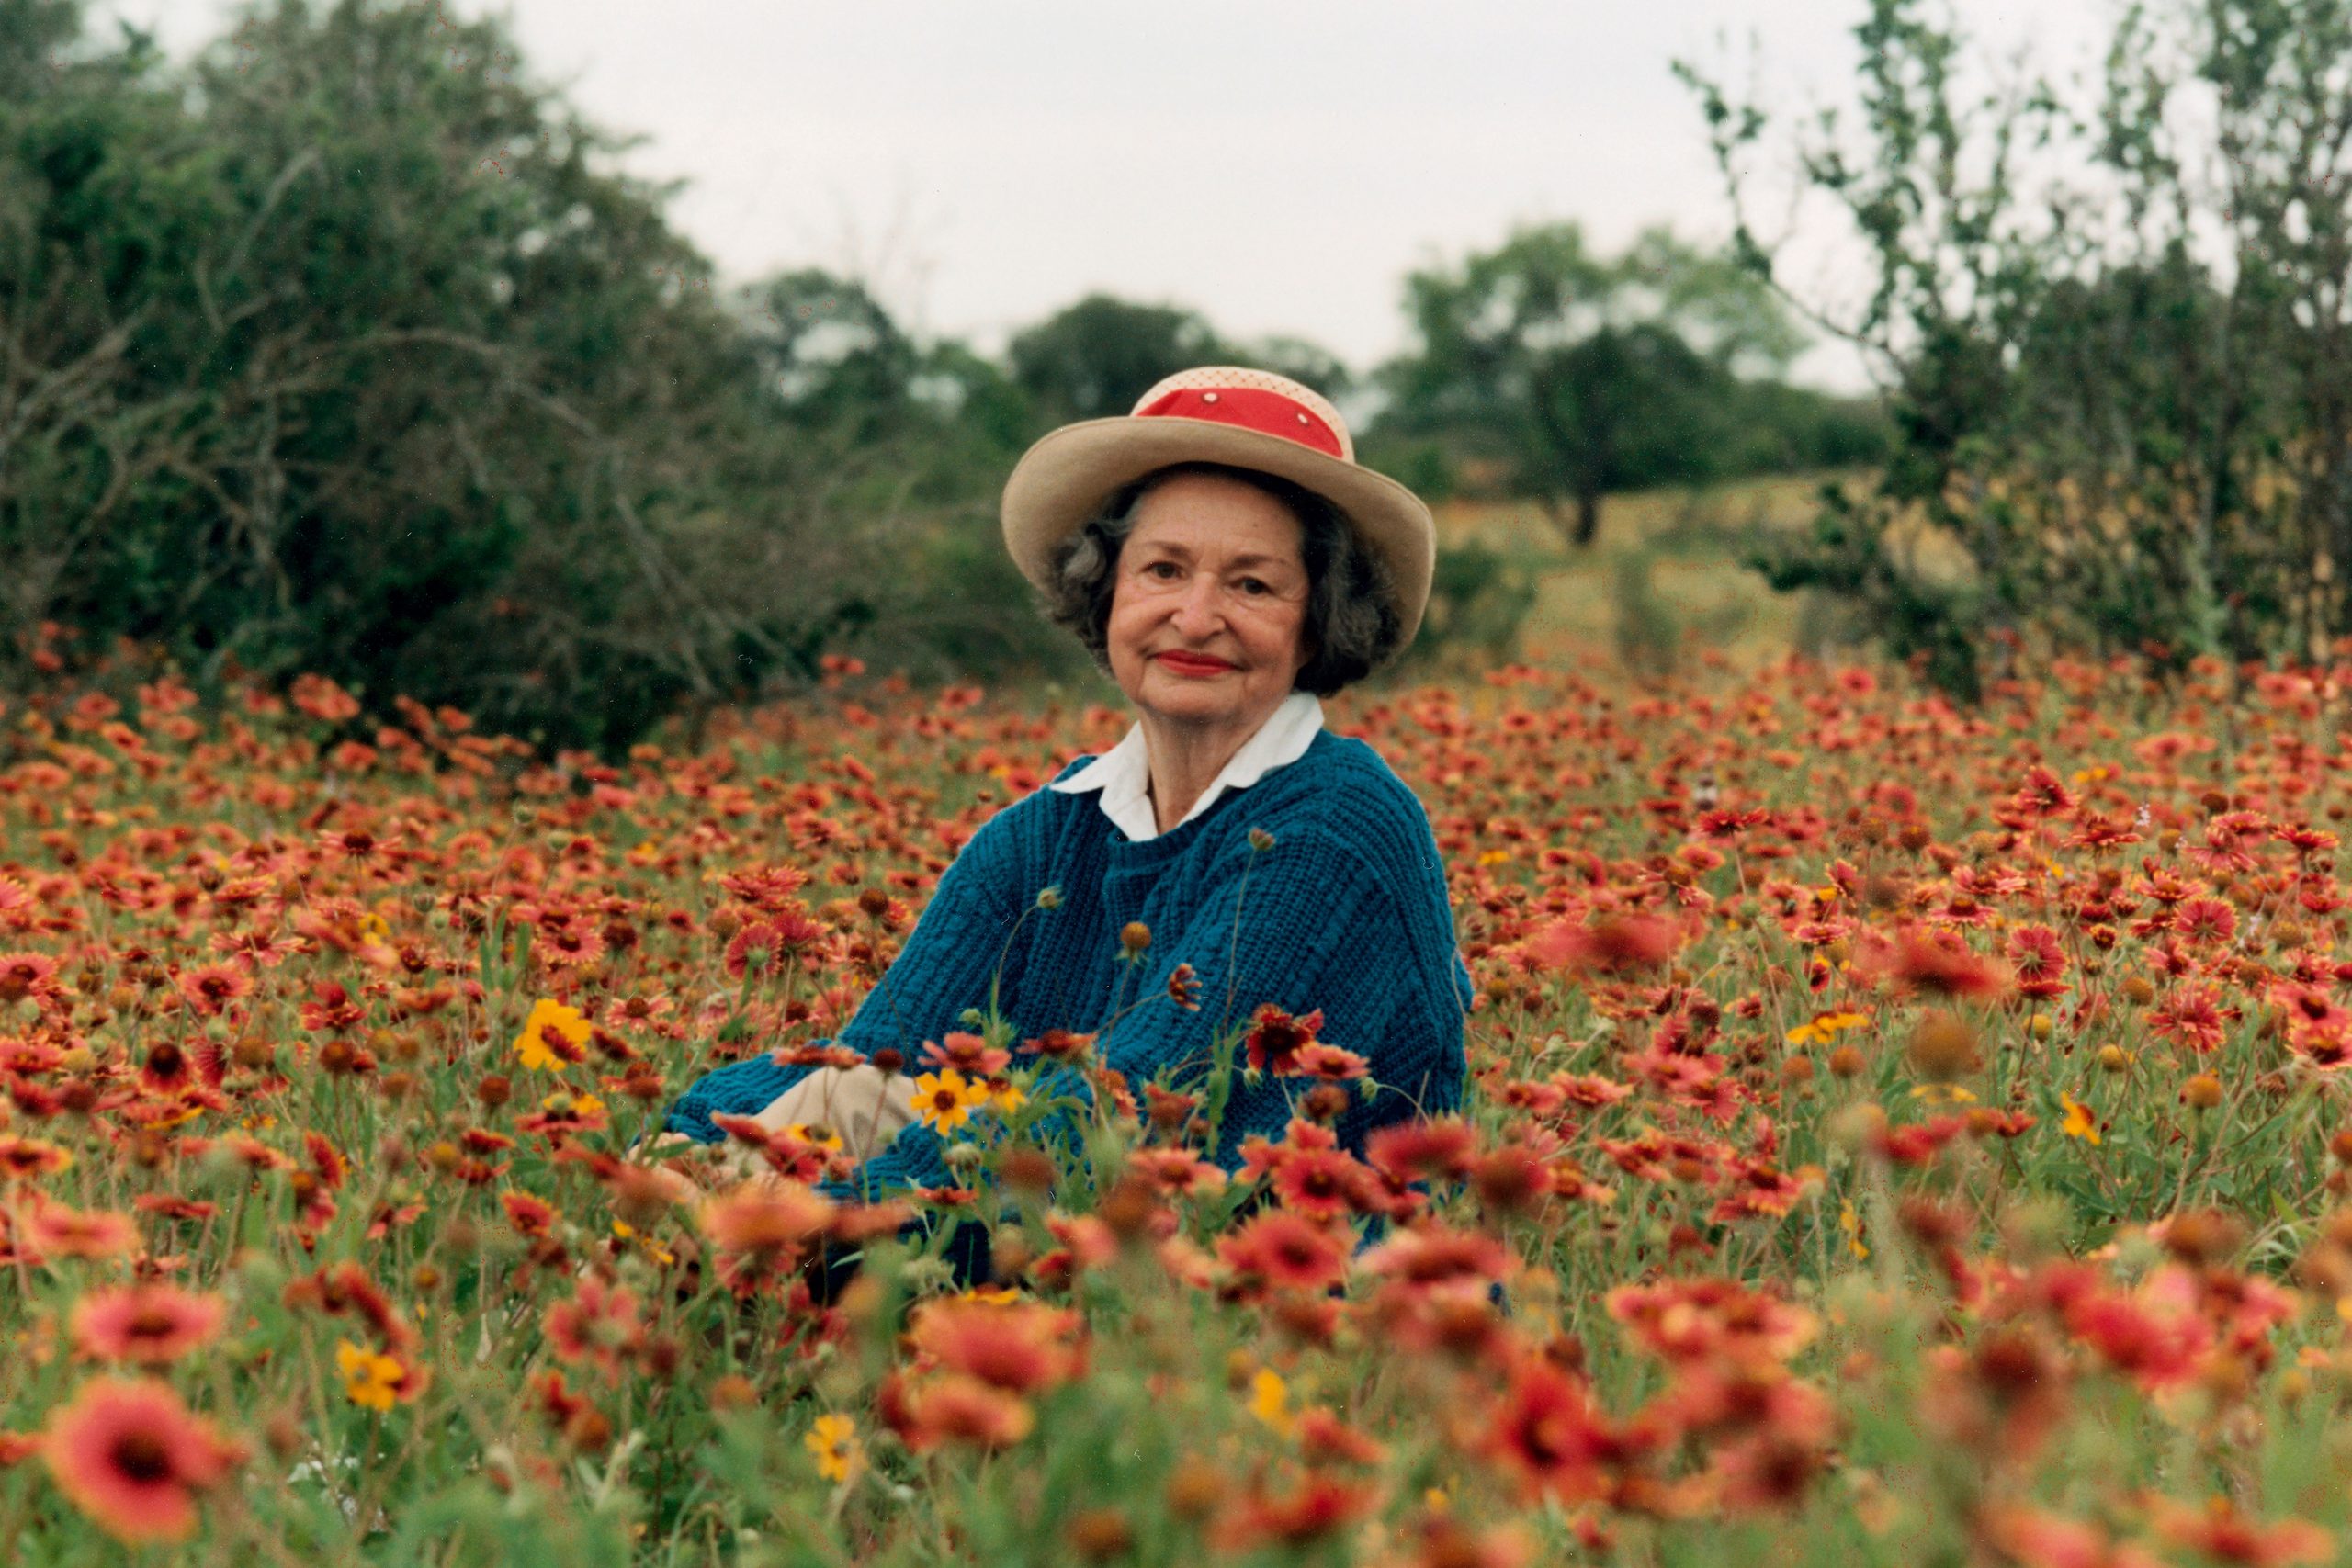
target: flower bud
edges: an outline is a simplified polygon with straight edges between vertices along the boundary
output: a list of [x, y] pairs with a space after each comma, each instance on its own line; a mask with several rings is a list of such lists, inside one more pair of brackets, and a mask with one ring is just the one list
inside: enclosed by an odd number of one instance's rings
[[1300, 1102], [1300, 1109], [1310, 1121], [1327, 1125], [1333, 1122], [1351, 1106], [1351, 1097], [1347, 1089], [1335, 1083], [1322, 1083], [1308, 1091]]
[[1016, 1148], [1001, 1155], [998, 1167], [998, 1179], [1001, 1184], [1015, 1191], [1040, 1197], [1051, 1191], [1059, 1175], [1058, 1167], [1050, 1156], [1035, 1148]]
[[1126, 1557], [1135, 1540], [1135, 1530], [1124, 1513], [1114, 1506], [1085, 1508], [1071, 1516], [1064, 1529], [1065, 1539], [1073, 1552], [1084, 1562], [1104, 1562]]
[[1209, 1517], [1227, 1497], [1232, 1486], [1227, 1477], [1216, 1467], [1202, 1458], [1191, 1457], [1181, 1461], [1170, 1474], [1164, 1495], [1169, 1512], [1181, 1520], [1196, 1521]]
[[1906, 1060], [1923, 1077], [1935, 1081], [1950, 1081], [1967, 1076], [1980, 1065], [1977, 1034], [1963, 1019], [1949, 1010], [1932, 1010], [1920, 1019], [1905, 1049]]

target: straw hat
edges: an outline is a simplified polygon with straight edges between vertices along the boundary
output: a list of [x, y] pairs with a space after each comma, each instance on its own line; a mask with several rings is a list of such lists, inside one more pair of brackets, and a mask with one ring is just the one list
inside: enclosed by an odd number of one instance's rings
[[1049, 591], [1055, 548], [1079, 532], [1113, 493], [1155, 470], [1182, 462], [1212, 462], [1266, 472], [1292, 481], [1332, 502], [1386, 567], [1396, 592], [1404, 640], [1410, 641], [1426, 608], [1434, 561], [1434, 526], [1429, 508], [1402, 483], [1357, 464], [1345, 422], [1327, 400], [1295, 380], [1262, 370], [1207, 366], [1178, 372], [1148, 389], [1128, 415], [1074, 423], [1048, 433], [1029, 448], [1008, 479], [1000, 508], [1005, 542], [1017, 566], [1034, 584]]

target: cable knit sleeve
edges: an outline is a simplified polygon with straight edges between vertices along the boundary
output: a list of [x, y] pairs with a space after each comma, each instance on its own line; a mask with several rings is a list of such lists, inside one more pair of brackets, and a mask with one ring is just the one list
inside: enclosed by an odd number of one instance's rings
[[[941, 1038], [967, 1007], [985, 1004], [1000, 955], [1023, 911], [1033, 904], [1038, 889], [1021, 886], [1030, 856], [1023, 852], [1025, 800], [988, 819], [948, 866], [900, 953], [834, 1042], [867, 1057], [885, 1045], [898, 1047], [911, 1063], [922, 1041]], [[778, 1064], [763, 1053], [713, 1070], [688, 1087], [667, 1111], [663, 1127], [706, 1144], [724, 1136], [711, 1121], [713, 1113], [754, 1114], [807, 1076], [810, 1067]], [[1007, 964], [1002, 983], [1006, 1005], [1018, 996], [1017, 964]]]

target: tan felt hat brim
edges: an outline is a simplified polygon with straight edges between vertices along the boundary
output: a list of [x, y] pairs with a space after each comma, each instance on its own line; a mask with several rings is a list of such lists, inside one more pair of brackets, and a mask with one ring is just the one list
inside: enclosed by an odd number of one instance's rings
[[1433, 570], [1436, 535], [1430, 511], [1410, 490], [1385, 475], [1280, 437], [1233, 425], [1174, 416], [1115, 416], [1066, 425], [1039, 439], [1014, 467], [1002, 493], [1001, 514], [1005, 544], [1023, 574], [1042, 590], [1049, 588], [1055, 548], [1078, 532], [1113, 493], [1159, 468], [1183, 462], [1213, 462], [1265, 472], [1291, 480], [1333, 502], [1385, 565], [1396, 589], [1404, 642], [1409, 643], [1424, 615]]

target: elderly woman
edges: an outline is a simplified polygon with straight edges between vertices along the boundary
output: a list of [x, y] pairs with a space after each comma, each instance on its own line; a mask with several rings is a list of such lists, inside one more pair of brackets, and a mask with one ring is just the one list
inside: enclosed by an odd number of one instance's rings
[[[773, 1129], [820, 1122], [844, 1134], [868, 1193], [952, 1183], [944, 1141], [919, 1118], [909, 1081], [924, 1051], [991, 999], [1024, 1036], [1057, 1030], [1096, 1032], [1095, 1051], [1136, 1092], [1156, 1078], [1198, 1088], [1217, 1027], [1271, 1004], [1294, 1016], [1320, 1011], [1319, 1039], [1366, 1057], [1376, 1092], [1354, 1094], [1333, 1125], [1351, 1149], [1378, 1125], [1458, 1107], [1464, 1088], [1463, 1021], [1472, 992], [1456, 944], [1442, 861], [1421, 804], [1369, 745], [1327, 731], [1318, 700], [1363, 678], [1410, 638], [1425, 606], [1434, 552], [1429, 510], [1403, 486], [1357, 465], [1341, 416], [1307, 387], [1265, 372], [1216, 367], [1180, 373], [1149, 390], [1128, 416], [1069, 424], [1039, 440], [1010, 476], [1001, 510], [1007, 546], [1057, 621], [1078, 635], [1136, 710], [1134, 728], [1105, 754], [1073, 760], [1051, 782], [990, 818], [948, 867], [899, 957], [834, 1043], [864, 1062], [786, 1066], [763, 1055], [718, 1068], [690, 1087], [667, 1114], [669, 1131], [701, 1143], [721, 1138], [713, 1113], [749, 1115]], [[1236, 1077], [1214, 1157], [1231, 1169], [1248, 1135], [1279, 1138], [1313, 1079], [1271, 1072]], [[1194, 1006], [1169, 996], [1170, 976], [1189, 965]], [[1139, 964], [1125, 954], [1148, 932]]]

